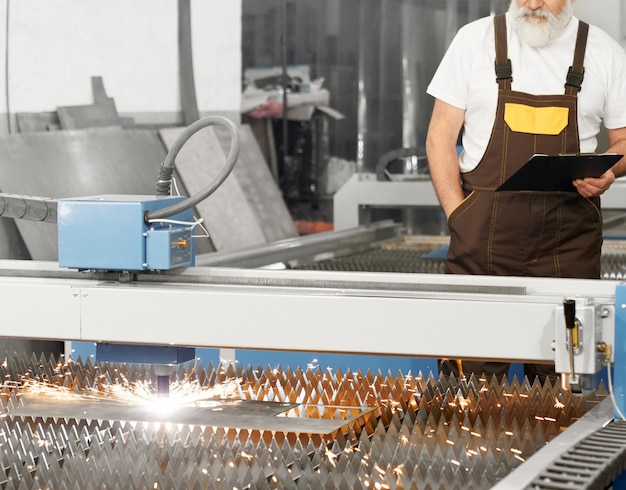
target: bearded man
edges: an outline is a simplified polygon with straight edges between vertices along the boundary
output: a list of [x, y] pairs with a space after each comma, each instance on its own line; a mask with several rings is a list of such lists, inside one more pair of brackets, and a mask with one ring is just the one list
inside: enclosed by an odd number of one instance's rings
[[[573, 0], [512, 0], [507, 14], [477, 20], [461, 28], [451, 44], [427, 90], [435, 102], [426, 142], [427, 155], [433, 184], [447, 220], [451, 238], [446, 267], [447, 273], [584, 278], [599, 278], [602, 237], [602, 221], [599, 196], [609, 188], [616, 178], [626, 173], [626, 159], [622, 159], [600, 177], [574, 180], [575, 192], [495, 191], [534, 154], [552, 155], [596, 152], [598, 135], [603, 125], [608, 133], [609, 147], [606, 152], [626, 154], [626, 55], [620, 45], [599, 28], [584, 23], [573, 16]], [[506, 374], [509, 364], [463, 362], [463, 373]], [[525, 366], [528, 377], [554, 375], [553, 366]], [[458, 362], [442, 362], [439, 367], [444, 373], [459, 375]], [[457, 146], [460, 131], [462, 135], [462, 151], [458, 155]]]

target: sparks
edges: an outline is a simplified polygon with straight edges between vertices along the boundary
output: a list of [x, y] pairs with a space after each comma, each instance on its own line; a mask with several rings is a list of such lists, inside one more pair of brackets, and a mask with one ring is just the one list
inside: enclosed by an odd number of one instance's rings
[[461, 395], [458, 395], [457, 400], [458, 398], [458, 402], [462, 410], [466, 410], [469, 405], [468, 401]]
[[338, 456], [337, 454], [333, 453], [330, 449], [326, 448], [325, 451], [325, 455], [333, 467], [336, 467], [336, 460]]

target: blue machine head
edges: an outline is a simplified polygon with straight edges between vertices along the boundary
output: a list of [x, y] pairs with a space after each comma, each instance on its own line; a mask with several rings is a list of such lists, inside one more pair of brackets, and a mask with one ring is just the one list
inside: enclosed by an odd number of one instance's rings
[[192, 236], [194, 217], [189, 209], [165, 219], [146, 222], [146, 213], [162, 209], [182, 201], [184, 197], [131, 195], [100, 195], [96, 196], [59, 200], [57, 221], [58, 229], [58, 260], [60, 266], [69, 268], [120, 271], [162, 270], [193, 266], [195, 262], [194, 245]]

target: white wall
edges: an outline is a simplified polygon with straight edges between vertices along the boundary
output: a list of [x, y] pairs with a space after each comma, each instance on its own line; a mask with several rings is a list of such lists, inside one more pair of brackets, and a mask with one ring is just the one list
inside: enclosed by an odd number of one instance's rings
[[[102, 76], [107, 94], [114, 98], [119, 114], [136, 116], [137, 122], [173, 122], [180, 117], [177, 17], [177, 0], [0, 0], [0, 112], [6, 120], [7, 88], [11, 113], [53, 111], [58, 106], [92, 104], [91, 76]], [[198, 106], [201, 113], [239, 113], [241, 86], [241, 0], [191, 0], [194, 67]], [[8, 50], [8, 71], [6, 60]]]
[[577, 0], [574, 4], [574, 12], [577, 17], [589, 23], [597, 26], [603, 29], [626, 48], [626, 30], [622, 27], [626, 21], [624, 17], [626, 10], [625, 0]]

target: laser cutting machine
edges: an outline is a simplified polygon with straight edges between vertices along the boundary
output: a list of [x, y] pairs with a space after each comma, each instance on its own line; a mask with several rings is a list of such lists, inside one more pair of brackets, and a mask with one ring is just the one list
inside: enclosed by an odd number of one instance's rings
[[[278, 242], [265, 246], [195, 258], [191, 231], [196, 224], [190, 209], [197, 200], [206, 198], [219, 183], [189, 202], [183, 198], [111, 195], [61, 200], [56, 208], [50, 200], [37, 200], [32, 205], [20, 206], [30, 198], [2, 195], [4, 216], [22, 218], [45, 205], [46, 212], [37, 211], [38, 219], [57, 219], [59, 231], [59, 262], [0, 261], [1, 336], [95, 342], [107, 346], [120, 344], [123, 354], [113, 361], [137, 362], [124, 345], [174, 349], [173, 357], [152, 362], [171, 366], [191, 359], [184, 349], [206, 347], [376, 354], [394, 356], [472, 358], [519, 361], [554, 362], [567, 388], [584, 394], [597, 388], [594, 378], [600, 370], [614, 362], [615, 372], [610, 394], [577, 428], [572, 427], [497, 484], [499, 488], [549, 488], [550, 481], [573, 479], [583, 488], [593, 488], [599, 477], [617, 479], [626, 467], [625, 440], [616, 442], [616, 449], [590, 471], [552, 466], [567, 452], [608, 426], [622, 428], [621, 418], [626, 409], [626, 287], [620, 281], [389, 273], [262, 269], [262, 265], [295, 263], [305, 257], [325, 256], [350, 245], [384, 241], [397, 235], [397, 226], [385, 223]], [[229, 157], [229, 166], [218, 179], [224, 181], [236, 159], [236, 148]], [[173, 166], [166, 163], [158, 183], [166, 182]], [[200, 121], [187, 135], [214, 121]], [[589, 476], [589, 486], [582, 482], [582, 474]], [[18, 207], [22, 216], [10, 215]], [[158, 376], [169, 380], [169, 371]]]

